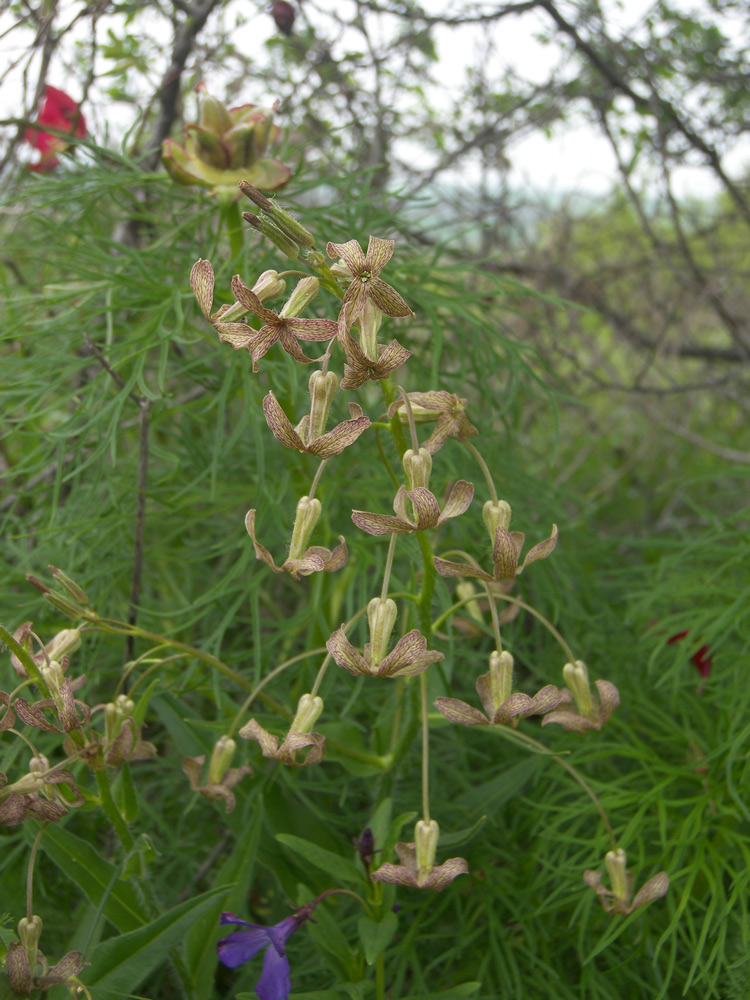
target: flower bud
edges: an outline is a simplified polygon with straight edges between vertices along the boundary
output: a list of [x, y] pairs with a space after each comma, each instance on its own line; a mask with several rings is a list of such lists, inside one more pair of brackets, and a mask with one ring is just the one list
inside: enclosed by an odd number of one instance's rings
[[264, 236], [269, 239], [283, 253], [291, 259], [296, 260], [299, 256], [299, 248], [296, 243], [292, 240], [267, 218], [250, 213], [244, 212], [243, 219], [260, 232]]
[[29, 764], [30, 772], [34, 774], [42, 774], [47, 772], [50, 768], [50, 763], [48, 759], [45, 755], [39, 755], [31, 758]]
[[365, 355], [372, 360], [377, 360], [378, 354], [377, 336], [382, 323], [383, 313], [374, 303], [367, 299], [363, 310], [357, 320], [357, 325], [360, 332], [360, 346]]
[[130, 718], [133, 714], [135, 706], [134, 702], [127, 695], [121, 694], [116, 697], [115, 701], [106, 704], [104, 708], [105, 714], [105, 734], [107, 742], [113, 742], [119, 734], [126, 719]]
[[261, 302], [275, 298], [284, 293], [286, 286], [284, 279], [278, 277], [278, 273], [274, 270], [267, 270], [261, 274], [251, 289]]
[[220, 135], [232, 128], [232, 118], [223, 103], [209, 94], [204, 83], [200, 83], [195, 89], [203, 94], [201, 109], [200, 127]]
[[317, 278], [310, 276], [302, 279], [298, 282], [289, 299], [282, 309], [279, 315], [285, 318], [297, 317], [315, 298], [318, 294], [319, 290], [319, 282]]
[[304, 495], [297, 504], [295, 521], [293, 530], [288, 559], [293, 560], [299, 559], [307, 548], [310, 536], [322, 512], [322, 506], [318, 498], [310, 499]]
[[510, 696], [512, 688], [513, 666], [514, 661], [512, 655], [506, 651], [501, 652], [493, 651], [490, 656], [490, 681], [492, 698], [495, 712]]
[[583, 661], [578, 660], [573, 663], [567, 663], [563, 668], [563, 674], [567, 686], [572, 693], [580, 714], [587, 718], [593, 718], [593, 706], [587, 668]]
[[379, 598], [374, 598], [368, 603], [367, 614], [370, 630], [370, 664], [373, 669], [377, 668], [387, 654], [391, 633], [397, 617], [397, 606], [392, 599], [383, 600]]
[[613, 895], [617, 898], [626, 902], [629, 900], [629, 892], [626, 865], [626, 853], [623, 849], [619, 848], [615, 850], [607, 852], [605, 856], [605, 864], [610, 877], [611, 884]]
[[323, 711], [324, 705], [322, 698], [307, 693], [301, 696], [298, 705], [296, 714], [290, 726], [290, 733], [295, 733], [306, 734], [312, 731], [313, 726]]
[[222, 735], [217, 742], [214, 748], [210, 762], [207, 781], [207, 785], [217, 785], [221, 784], [223, 778], [230, 765], [236, 750], [236, 742], [226, 735]]
[[241, 192], [265, 212], [273, 223], [299, 245], [309, 249], [314, 246], [314, 238], [311, 233], [287, 212], [279, 207], [277, 203], [267, 198], [252, 185], [245, 181], [241, 181], [239, 185]]
[[77, 629], [64, 629], [56, 634], [50, 642], [45, 647], [49, 659], [60, 661], [64, 655], [74, 652], [80, 648], [81, 644], [81, 632]]
[[403, 454], [402, 463], [406, 480], [407, 489], [412, 490], [418, 487], [429, 488], [429, 483], [432, 466], [432, 457], [426, 448], [422, 447], [416, 452], [410, 448]]
[[488, 501], [484, 504], [483, 511], [483, 519], [494, 546], [495, 535], [497, 528], [501, 527], [507, 530], [509, 526], [511, 518], [511, 509], [508, 503], [499, 499], [498, 501]]
[[84, 617], [86, 613], [83, 607], [66, 597], [51, 591], [43, 595], [45, 599], [55, 608], [75, 622]]
[[415, 824], [415, 841], [417, 872], [417, 883], [421, 882], [428, 878], [434, 866], [435, 857], [439, 834], [439, 827], [436, 821], [432, 820], [428, 821], [420, 820]]
[[338, 389], [338, 376], [333, 372], [324, 373], [321, 371], [314, 371], [311, 376], [309, 382], [309, 390], [311, 398], [311, 406], [307, 430], [307, 439], [305, 443], [309, 444], [324, 434], [333, 399]]
[[61, 570], [49, 564], [49, 569], [55, 579], [61, 586], [66, 593], [76, 601], [84, 605], [90, 605], [87, 596], [80, 586], [76, 583]]
[[20, 919], [17, 928], [18, 936], [25, 951], [28, 959], [29, 969], [33, 977], [37, 962], [38, 944], [42, 930], [42, 921], [39, 916], [33, 915], [29, 920], [25, 917]]

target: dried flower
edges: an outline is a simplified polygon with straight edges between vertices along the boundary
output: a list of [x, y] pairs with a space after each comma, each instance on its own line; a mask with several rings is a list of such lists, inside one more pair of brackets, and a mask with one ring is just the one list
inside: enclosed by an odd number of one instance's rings
[[370, 236], [366, 256], [355, 239], [343, 244], [328, 243], [327, 251], [330, 258], [340, 257], [353, 278], [344, 296], [344, 311], [349, 326], [354, 322], [363, 310], [368, 299], [385, 314], [392, 317], [413, 316], [413, 312], [397, 291], [380, 278], [380, 273], [392, 257], [395, 245], [394, 241]]
[[666, 894], [669, 887], [669, 879], [666, 872], [660, 872], [643, 885], [631, 902], [633, 875], [626, 867], [626, 852], [619, 848], [605, 854], [605, 864], [610, 877], [612, 889], [608, 890], [601, 885], [602, 873], [594, 870], [586, 870], [583, 877], [586, 884], [596, 892], [605, 912], [626, 915]]
[[44, 96], [36, 124], [28, 127], [24, 134], [24, 140], [40, 151], [41, 157], [39, 161], [30, 165], [31, 171], [44, 172], [54, 169], [60, 164], [56, 154], [67, 149], [68, 144], [64, 139], [43, 130], [40, 126], [45, 126], [68, 133], [76, 138], [85, 138], [87, 134], [86, 124], [79, 105], [65, 92], [47, 84], [44, 89]]
[[490, 670], [477, 679], [476, 686], [485, 714], [461, 700], [442, 697], [435, 699], [435, 705], [446, 718], [455, 723], [468, 726], [509, 724], [515, 727], [519, 719], [534, 715], [543, 715], [571, 698], [570, 691], [558, 689], [555, 685], [546, 685], [533, 697], [521, 692], [511, 693], [512, 681], [513, 657], [506, 651], [499, 653], [495, 650], [490, 657]]
[[243, 179], [264, 190], [273, 190], [285, 184], [291, 176], [291, 170], [279, 161], [265, 156], [267, 147], [277, 139], [280, 130], [272, 123], [276, 107], [265, 109], [249, 104], [230, 109], [208, 94], [205, 84], [199, 83], [195, 90], [203, 95], [200, 122], [185, 125], [185, 143], [184, 148], [171, 138], [164, 141], [162, 149], [162, 159], [165, 167], [174, 181], [184, 185], [199, 185], [217, 190], [236, 192], [238, 182]]
[[563, 674], [576, 705], [565, 705], [545, 716], [541, 724], [557, 723], [567, 730], [580, 732], [593, 729], [600, 730], [620, 702], [619, 693], [615, 685], [608, 681], [599, 679], [595, 683], [599, 695], [598, 699], [591, 693], [587, 668], [583, 661], [578, 660], [574, 663], [567, 663], [563, 669]]
[[[436, 424], [430, 436], [421, 446], [434, 455], [449, 438], [464, 440], [479, 433], [465, 415], [467, 400], [443, 390], [432, 390], [427, 392], [413, 392], [408, 394], [414, 418], [417, 423], [426, 423], [435, 420]], [[396, 414], [403, 423], [408, 422], [403, 398], [399, 398], [390, 405], [388, 411], [389, 419]]]
[[[467, 510], [473, 498], [474, 486], [466, 481], [460, 480], [453, 485], [441, 512], [437, 498], [427, 489], [421, 486], [409, 491], [403, 486], [397, 491], [393, 504], [396, 516], [378, 514], [357, 510], [353, 511], [351, 516], [354, 523], [369, 534], [379, 536], [395, 533], [409, 533], [419, 530], [431, 529], [439, 526], [449, 519], [459, 516]], [[407, 496], [414, 508], [414, 518], [409, 517], [406, 504]]]

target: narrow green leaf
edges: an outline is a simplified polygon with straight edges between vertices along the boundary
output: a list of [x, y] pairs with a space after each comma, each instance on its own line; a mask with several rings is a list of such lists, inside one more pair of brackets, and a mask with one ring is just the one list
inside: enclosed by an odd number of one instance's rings
[[138, 817], [140, 811], [136, 790], [128, 764], [124, 762], [113, 785], [113, 798], [126, 824], [132, 824]]
[[198, 897], [180, 904], [150, 923], [134, 931], [107, 939], [96, 948], [91, 957], [91, 966], [80, 975], [87, 987], [127, 994], [135, 991], [154, 969], [167, 960], [169, 950], [182, 939], [193, 922], [206, 912], [213, 904], [215, 897], [225, 890], [221, 888], [210, 890]]
[[368, 965], [372, 965], [390, 943], [398, 927], [398, 917], [392, 912], [387, 912], [381, 921], [377, 922], [366, 916], [361, 917], [358, 921], [358, 932], [364, 948], [365, 956]]
[[470, 841], [479, 831], [486, 821], [487, 816], [482, 816], [471, 826], [452, 833], [445, 834], [441, 831], [439, 838], [439, 845], [440, 849], [452, 849], [462, 845]]
[[468, 998], [476, 996], [481, 988], [482, 982], [470, 981], [444, 991], [434, 992], [426, 994], [421, 994], [411, 997], [410, 1000], [464, 1000]]
[[294, 835], [281, 833], [276, 836], [276, 840], [292, 850], [310, 864], [338, 881], [346, 882], [357, 885], [361, 885], [363, 880], [352, 860], [338, 855], [328, 850]]
[[40, 846], [69, 881], [77, 885], [95, 907], [100, 907], [105, 917], [121, 932], [130, 931], [142, 926], [148, 918], [132, 886], [119, 879], [119, 870], [102, 858], [91, 844], [71, 833], [64, 827], [50, 825], [46, 829]]

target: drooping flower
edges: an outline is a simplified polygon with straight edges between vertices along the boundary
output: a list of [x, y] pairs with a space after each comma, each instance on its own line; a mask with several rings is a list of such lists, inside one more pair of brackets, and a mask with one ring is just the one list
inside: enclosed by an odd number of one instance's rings
[[[453, 485], [441, 512], [438, 500], [431, 491], [423, 487], [417, 487], [413, 491], [400, 486], [394, 499], [393, 505], [396, 516], [379, 514], [356, 510], [351, 513], [352, 521], [363, 530], [372, 535], [379, 536], [395, 533], [411, 533], [415, 531], [431, 529], [439, 526], [449, 519], [459, 516], [467, 510], [473, 498], [474, 486], [466, 481], [460, 480]], [[410, 517], [406, 506], [407, 496], [414, 509], [414, 518]]]
[[537, 560], [547, 558], [555, 548], [558, 538], [557, 526], [553, 525], [550, 537], [532, 547], [519, 566], [519, 558], [525, 539], [524, 533], [507, 531], [511, 515], [510, 506], [503, 501], [487, 501], [484, 506], [483, 516], [493, 542], [493, 573], [489, 574], [483, 569], [467, 564], [454, 562], [437, 557], [434, 558], [434, 565], [438, 573], [445, 577], [469, 577], [481, 579], [487, 582], [498, 582], [513, 578], [523, 572], [528, 565]]
[[333, 551], [318, 545], [307, 547], [307, 542], [320, 515], [320, 502], [316, 499], [311, 500], [305, 496], [300, 499], [297, 506], [297, 515], [288, 557], [281, 566], [276, 566], [270, 552], [256, 539], [255, 522], [255, 509], [249, 510], [244, 521], [254, 546], [256, 558], [264, 562], [276, 573], [287, 572], [295, 579], [321, 571], [331, 572], [343, 567], [348, 559], [348, 551], [343, 536], [339, 536], [340, 543]]
[[311, 363], [318, 359], [308, 358], [300, 349], [297, 339], [319, 342], [329, 340], [336, 336], [338, 327], [336, 321], [316, 318], [299, 318], [298, 314], [316, 296], [319, 285], [316, 278], [310, 277], [302, 279], [287, 303], [278, 315], [264, 306], [254, 291], [247, 287], [239, 276], [235, 275], [232, 281], [232, 291], [245, 310], [261, 319], [263, 326], [257, 331], [245, 324], [218, 322], [214, 324], [221, 339], [236, 349], [245, 348], [251, 353], [254, 373], [259, 370], [257, 363], [278, 340], [284, 350], [300, 363]]
[[633, 875], [626, 867], [626, 852], [619, 848], [605, 854], [605, 865], [609, 874], [612, 889], [607, 889], [601, 885], [602, 873], [595, 870], [586, 870], [583, 877], [586, 884], [596, 892], [605, 912], [627, 915], [639, 908], [665, 895], [669, 887], [669, 879], [666, 872], [661, 872], [654, 876], [643, 885], [631, 902]]
[[615, 685], [607, 680], [599, 679], [595, 682], [598, 693], [598, 698], [591, 693], [587, 667], [583, 661], [578, 660], [563, 667], [563, 675], [575, 704], [564, 704], [544, 717], [542, 725], [553, 723], [562, 725], [566, 730], [579, 732], [601, 729], [620, 702], [619, 692]]
[[[7, 776], [0, 771], [0, 825], [10, 826], [19, 824], [27, 817], [56, 822], [67, 813], [68, 808], [82, 804], [84, 799], [76, 785], [75, 780], [69, 770], [53, 769], [45, 756], [31, 758], [28, 773], [15, 782], [7, 785]], [[68, 787], [71, 798], [65, 797], [54, 787], [62, 784]]]
[[[476, 427], [471, 424], [465, 414], [467, 400], [443, 390], [433, 390], [426, 392], [412, 392], [407, 394], [416, 424], [437, 421], [429, 438], [421, 445], [434, 455], [449, 438], [464, 440], [479, 433]], [[390, 405], [388, 411], [389, 419], [397, 414], [402, 422], [406, 422], [405, 404], [403, 398], [399, 398]]]
[[395, 245], [395, 241], [369, 236], [368, 253], [364, 254], [359, 243], [355, 239], [342, 244], [328, 242], [327, 251], [330, 258], [340, 257], [353, 278], [344, 296], [344, 308], [349, 326], [354, 322], [363, 310], [368, 299], [385, 314], [392, 317], [414, 316], [413, 312], [399, 293], [379, 277], [380, 273], [392, 257]]
[[425, 670], [433, 663], [443, 659], [445, 654], [435, 650], [428, 650], [425, 637], [416, 629], [409, 632], [398, 641], [392, 651], [379, 660], [373, 656], [372, 644], [366, 644], [362, 654], [348, 641], [343, 625], [327, 640], [326, 647], [337, 664], [355, 676], [364, 675], [382, 677], [413, 676]]
[[544, 715], [572, 697], [566, 689], [561, 690], [553, 685], [546, 685], [533, 697], [521, 692], [511, 693], [513, 658], [510, 653], [494, 651], [490, 657], [490, 670], [477, 679], [476, 688], [484, 709], [484, 714], [460, 699], [438, 697], [434, 704], [446, 718], [455, 723], [468, 726], [509, 724], [515, 727], [519, 719], [534, 715]]
[[250, 929], [237, 931], [217, 943], [218, 959], [228, 968], [236, 968], [250, 960], [262, 950], [266, 948], [261, 975], [255, 987], [259, 1000], [288, 1000], [291, 983], [289, 963], [285, 950], [288, 939], [311, 915], [317, 903], [313, 902], [302, 907], [294, 913], [272, 926], [257, 925], [243, 920], [231, 912], [222, 912], [219, 925], [240, 925]]
[[[295, 717], [286, 735], [281, 743], [276, 735], [269, 732], [253, 718], [240, 730], [240, 736], [246, 739], [254, 739], [259, 743], [263, 756], [291, 766], [301, 767], [319, 763], [325, 755], [325, 736], [310, 731], [320, 715], [324, 706], [321, 697], [304, 694], [300, 699]], [[303, 760], [297, 756], [300, 750], [310, 748]]]
[[205, 754], [194, 758], [188, 756], [183, 760], [182, 769], [188, 780], [192, 790], [203, 795], [211, 801], [222, 800], [225, 804], [226, 813], [232, 812], [237, 804], [232, 790], [246, 774], [252, 773], [252, 769], [247, 765], [233, 768], [229, 766], [233, 757], [236, 747], [235, 741], [223, 734], [217, 742], [213, 751], [205, 783], [201, 783]]
[[245, 180], [264, 190], [274, 190], [286, 183], [291, 176], [291, 170], [279, 161], [265, 156], [267, 147], [279, 137], [279, 128], [272, 123], [276, 105], [272, 108], [260, 108], [251, 104], [228, 109], [219, 101], [208, 94], [205, 84], [199, 83], [195, 89], [203, 95], [200, 121], [185, 125], [186, 138], [184, 148], [171, 138], [164, 141], [162, 149], [162, 161], [173, 180], [182, 185], [199, 185], [217, 190], [236, 192], [238, 181]]
[[346, 357], [344, 376], [341, 382], [341, 389], [350, 390], [358, 388], [367, 381], [387, 378], [391, 372], [400, 367], [413, 353], [393, 339], [387, 346], [377, 345], [377, 357], [370, 357], [350, 335], [346, 309], [340, 312], [338, 327], [338, 338]]
[[402, 864], [385, 863], [369, 876], [374, 880], [424, 889], [440, 891], [452, 882], [457, 876], [468, 873], [468, 863], [462, 858], [452, 858], [437, 867], [434, 862], [439, 833], [438, 824], [433, 820], [427, 821], [419, 820], [415, 827], [415, 843], [396, 843], [395, 850]]
[[[318, 433], [317, 414], [315, 410], [315, 396], [311, 389], [313, 397], [313, 408], [309, 415], [305, 415], [295, 429], [292, 425], [272, 391], [268, 393], [263, 402], [263, 410], [270, 429], [278, 441], [288, 448], [313, 454], [322, 459], [326, 459], [338, 455], [358, 438], [370, 425], [370, 420], [357, 403], [349, 403], [350, 419], [343, 421], [327, 433]], [[315, 371], [313, 377], [323, 374]], [[335, 379], [334, 373], [327, 373]]]
[[41, 157], [39, 161], [29, 166], [32, 171], [45, 172], [53, 169], [60, 164], [56, 154], [65, 150], [68, 145], [64, 139], [45, 131], [40, 127], [45, 126], [68, 133], [76, 138], [85, 138], [87, 133], [85, 120], [77, 103], [65, 92], [46, 84], [43, 99], [36, 124], [28, 127], [24, 134], [24, 140], [40, 151]]

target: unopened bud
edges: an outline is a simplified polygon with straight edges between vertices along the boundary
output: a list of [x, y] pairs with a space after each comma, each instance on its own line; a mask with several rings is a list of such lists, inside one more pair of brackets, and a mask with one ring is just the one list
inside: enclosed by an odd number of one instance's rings
[[207, 785], [217, 785], [221, 784], [223, 778], [230, 765], [236, 750], [236, 742], [226, 735], [222, 735], [217, 742], [214, 748], [210, 762], [207, 781]]
[[370, 631], [370, 644], [369, 655], [371, 666], [376, 669], [387, 654], [391, 633], [397, 617], [397, 606], [391, 598], [384, 600], [375, 597], [368, 603], [367, 614]]
[[205, 88], [205, 84], [199, 85], [203, 94], [201, 109], [200, 125], [205, 129], [216, 133], [220, 135], [232, 128], [233, 122], [227, 109], [220, 101], [208, 94]]
[[495, 536], [497, 528], [501, 527], [507, 530], [509, 526], [511, 518], [511, 509], [508, 503], [502, 500], [490, 501], [485, 502], [483, 509], [483, 519], [494, 545]]
[[50, 768], [50, 763], [48, 759], [45, 755], [39, 755], [31, 758], [29, 764], [30, 772], [34, 774], [42, 774], [47, 772]]
[[44, 594], [45, 599], [55, 608], [75, 622], [79, 621], [88, 615], [88, 612], [78, 604], [75, 603], [65, 596], [51, 591]]
[[402, 460], [406, 481], [407, 489], [412, 490], [418, 487], [429, 488], [429, 483], [432, 466], [432, 456], [426, 448], [420, 447], [418, 453], [411, 449], [405, 450]]
[[417, 872], [417, 879], [418, 883], [427, 879], [433, 869], [439, 834], [439, 827], [436, 821], [432, 820], [428, 821], [420, 820], [415, 824], [415, 841]]
[[17, 928], [17, 933], [28, 959], [29, 969], [32, 976], [34, 975], [37, 962], [38, 946], [43, 926], [41, 918], [38, 915], [34, 915], [30, 918], [24, 917], [20, 919]]
[[66, 629], [57, 633], [50, 642], [44, 647], [50, 660], [56, 660], [60, 661], [62, 657], [79, 649], [81, 645], [81, 632], [77, 629]]
[[607, 852], [605, 856], [605, 864], [610, 877], [612, 891], [615, 897], [627, 903], [629, 897], [628, 880], [626, 866], [626, 853], [623, 849], [619, 848], [615, 850]]
[[309, 539], [322, 511], [322, 506], [318, 498], [310, 499], [304, 495], [297, 504], [295, 520], [289, 552], [289, 560], [299, 559], [308, 546]]
[[297, 317], [316, 297], [319, 291], [319, 282], [317, 278], [310, 276], [304, 278], [299, 281], [287, 302], [282, 309], [279, 315], [285, 318]]
[[567, 663], [563, 668], [563, 675], [568, 688], [572, 693], [580, 714], [591, 719], [593, 706], [587, 667], [583, 661], [578, 660], [573, 663]]
[[302, 696], [299, 701], [296, 714], [290, 726], [290, 733], [298, 733], [305, 734], [311, 732], [315, 723], [323, 711], [324, 705], [322, 698], [307, 693]]
[[510, 696], [512, 688], [513, 666], [514, 661], [512, 655], [506, 651], [501, 652], [493, 651], [489, 659], [491, 692], [495, 712]]
[[315, 241], [313, 235], [286, 211], [280, 208], [276, 202], [269, 199], [246, 181], [240, 181], [239, 186], [243, 194], [244, 194], [267, 214], [273, 223], [300, 246], [308, 248], [313, 248]]
[[259, 216], [245, 212], [243, 215], [243, 219], [260, 232], [264, 236], [269, 239], [283, 253], [291, 259], [296, 260], [299, 256], [299, 248], [296, 243], [292, 240], [267, 218], [263, 216]]
[[284, 279], [280, 278], [275, 270], [267, 270], [261, 274], [251, 289], [261, 302], [275, 298], [283, 294], [286, 288], [286, 283]]
[[105, 735], [108, 742], [114, 741], [119, 734], [126, 719], [130, 718], [133, 714], [135, 707], [134, 701], [126, 695], [120, 693], [114, 701], [106, 704], [104, 709], [105, 713]]
[[55, 579], [69, 596], [81, 604], [85, 605], [89, 605], [89, 601], [86, 594], [81, 587], [61, 570], [49, 564], [49, 569]]
[[339, 380], [335, 372], [314, 371], [311, 376], [309, 382], [309, 390], [311, 398], [311, 406], [307, 430], [307, 445], [324, 434], [333, 399], [338, 389]]

